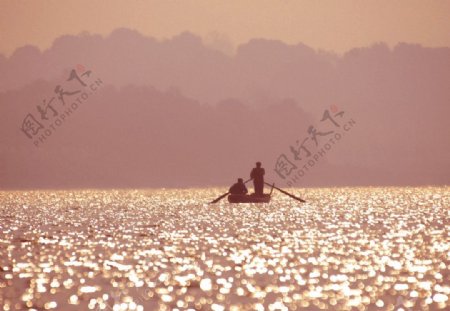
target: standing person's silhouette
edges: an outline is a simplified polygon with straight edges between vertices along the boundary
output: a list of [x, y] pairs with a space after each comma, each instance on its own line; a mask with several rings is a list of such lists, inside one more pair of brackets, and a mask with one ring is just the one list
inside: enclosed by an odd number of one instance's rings
[[256, 162], [256, 167], [252, 169], [250, 176], [253, 180], [254, 186], [254, 190], [256, 195], [263, 195], [264, 181], [264, 176], [265, 172], [264, 168], [261, 167], [261, 162]]

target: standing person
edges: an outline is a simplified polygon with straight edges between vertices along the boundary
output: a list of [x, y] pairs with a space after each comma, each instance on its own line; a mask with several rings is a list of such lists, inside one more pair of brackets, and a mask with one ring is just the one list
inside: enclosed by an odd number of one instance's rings
[[264, 181], [264, 176], [265, 172], [264, 168], [261, 167], [261, 162], [256, 162], [256, 167], [252, 169], [250, 176], [253, 180], [254, 186], [254, 190], [256, 195], [263, 195]]

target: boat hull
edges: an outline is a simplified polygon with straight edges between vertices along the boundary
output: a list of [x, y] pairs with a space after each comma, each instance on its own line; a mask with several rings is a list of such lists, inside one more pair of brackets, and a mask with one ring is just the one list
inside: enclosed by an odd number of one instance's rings
[[228, 201], [231, 203], [266, 203], [270, 202], [271, 198], [271, 194], [265, 194], [261, 196], [258, 196], [254, 194], [248, 195], [244, 195], [230, 194], [228, 197]]

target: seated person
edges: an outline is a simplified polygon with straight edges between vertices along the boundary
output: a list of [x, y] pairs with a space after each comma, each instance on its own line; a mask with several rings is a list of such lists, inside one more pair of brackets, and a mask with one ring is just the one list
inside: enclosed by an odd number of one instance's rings
[[230, 194], [245, 195], [248, 191], [244, 183], [242, 178], [238, 178], [238, 182], [231, 186], [229, 190], [229, 192]]

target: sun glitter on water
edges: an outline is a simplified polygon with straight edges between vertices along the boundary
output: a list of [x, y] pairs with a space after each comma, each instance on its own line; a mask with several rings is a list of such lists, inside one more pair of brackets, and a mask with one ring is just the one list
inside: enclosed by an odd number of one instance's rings
[[450, 284], [449, 264], [450, 252], [449, 222], [450, 218], [450, 187], [433, 188], [373, 188], [291, 189], [308, 200], [303, 205], [279, 194], [268, 204], [204, 204], [221, 193], [222, 189], [161, 190], [63, 191], [0, 192], [0, 305], [3, 310], [46, 309], [78, 310], [82, 309], [101, 310], [206, 309], [219, 310], [240, 309], [273, 310], [303, 309], [376, 310], [435, 310], [449, 308]]

